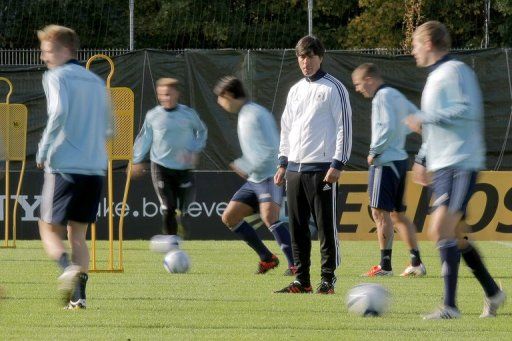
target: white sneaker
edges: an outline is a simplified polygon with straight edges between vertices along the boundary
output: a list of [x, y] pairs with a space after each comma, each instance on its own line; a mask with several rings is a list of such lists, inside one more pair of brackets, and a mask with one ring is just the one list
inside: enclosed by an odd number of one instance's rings
[[484, 305], [482, 315], [481, 313], [480, 318], [489, 318], [496, 317], [497, 313], [497, 309], [503, 305], [505, 305], [504, 304], [506, 300], [506, 295], [504, 291], [503, 290], [499, 290], [494, 296], [488, 297], [484, 297]]
[[403, 277], [421, 277], [426, 275], [426, 269], [423, 263], [420, 263], [420, 265], [416, 266], [409, 265], [401, 274], [400, 276]]
[[450, 319], [456, 319], [461, 317], [461, 315], [458, 309], [453, 307], [445, 306], [443, 306], [431, 313], [423, 316], [424, 321], [425, 320], [431, 320]]
[[78, 277], [80, 273], [81, 268], [77, 265], [71, 265], [66, 267], [64, 271], [58, 278], [58, 290], [62, 293], [64, 301], [69, 301], [72, 293], [78, 280]]
[[78, 299], [76, 302], [70, 301], [66, 307], [63, 309], [67, 310], [71, 310], [86, 309], [86, 299]]

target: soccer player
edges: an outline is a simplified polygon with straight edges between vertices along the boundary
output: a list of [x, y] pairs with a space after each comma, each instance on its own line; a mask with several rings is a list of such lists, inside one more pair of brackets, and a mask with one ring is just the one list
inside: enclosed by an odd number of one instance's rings
[[[88, 279], [89, 255], [86, 243], [86, 232], [88, 224], [95, 222], [107, 163], [105, 143], [111, 131], [111, 119], [110, 104], [105, 84], [98, 76], [79, 65], [76, 59], [76, 52], [79, 46], [79, 39], [76, 33], [70, 28], [54, 25], [50, 25], [37, 32], [41, 50], [41, 59], [48, 68], [42, 80], [47, 101], [48, 121], [39, 144], [36, 157], [37, 167], [45, 171], [40, 210], [39, 229], [42, 241], [47, 254], [59, 264], [63, 271], [59, 279], [59, 288], [63, 293], [69, 309], [86, 308], [86, 284]], [[72, 249], [71, 262], [61, 239], [67, 227], [67, 237]]]
[[[429, 231], [431, 239], [437, 243], [442, 264], [442, 274], [444, 278], [444, 305], [439, 309], [425, 316], [424, 319], [451, 319], [461, 317], [456, 304], [456, 291], [460, 258], [461, 254], [467, 264], [484, 289], [485, 293], [483, 314], [479, 317], [485, 318], [496, 316], [497, 310], [504, 302], [506, 295], [498, 286], [487, 270], [479, 254], [474, 246], [461, 238], [457, 227], [466, 213], [467, 204], [473, 192], [478, 172], [485, 167], [485, 150], [483, 130], [483, 101], [477, 78], [473, 71], [465, 64], [452, 58], [449, 53], [451, 42], [449, 33], [444, 25], [436, 21], [429, 21], [418, 27], [413, 35], [413, 54], [418, 67], [428, 67], [429, 74], [423, 91], [421, 113], [406, 117], [406, 123], [413, 131], [422, 132], [424, 142], [419, 157], [421, 163], [426, 157], [426, 170], [432, 173], [432, 188], [435, 200], [431, 226]], [[414, 171], [421, 172], [425, 169], [416, 165]], [[417, 179], [423, 178], [425, 183], [425, 174], [416, 174]]]
[[281, 121], [280, 165], [274, 177], [275, 184], [283, 185], [286, 177], [288, 213], [294, 260], [297, 267], [296, 280], [276, 293], [312, 293], [310, 277], [311, 235], [309, 228], [309, 220], [312, 213], [319, 234], [321, 259], [321, 280], [316, 292], [320, 294], [334, 294], [336, 278], [335, 271], [340, 261], [337, 228], [338, 223], [336, 203], [337, 197], [337, 183], [343, 166], [349, 159], [352, 141], [351, 109], [348, 93], [344, 85], [331, 75], [322, 70], [321, 66], [325, 50], [320, 40], [313, 36], [305, 36], [298, 41], [295, 49], [299, 67], [305, 77], [290, 88]]
[[372, 110], [371, 119], [372, 135], [370, 148], [367, 160], [369, 167], [369, 192], [372, 215], [377, 227], [377, 232], [381, 255], [380, 264], [372, 267], [364, 276], [389, 276], [393, 275], [391, 262], [394, 231], [394, 225], [399, 230], [410, 251], [411, 264], [402, 272], [401, 276], [422, 276], [426, 274], [426, 270], [421, 260], [416, 237], [416, 227], [404, 214], [406, 208], [403, 203], [408, 162], [408, 155], [404, 148], [408, 130], [403, 121], [407, 115], [419, 112], [417, 107], [409, 101], [397, 90], [385, 84], [378, 67], [371, 63], [365, 63], [357, 67], [352, 74], [352, 78], [356, 91], [360, 93], [367, 98], [372, 98]]
[[190, 170], [195, 168], [198, 158], [198, 154], [205, 148], [207, 136], [207, 128], [201, 120], [195, 110], [178, 102], [180, 94], [178, 88], [179, 83], [177, 79], [171, 78], [161, 78], [156, 83], [156, 89], [159, 105], [147, 112], [142, 128], [138, 135], [134, 144], [133, 167], [133, 176], [136, 177], [142, 174], [144, 167], [142, 163], [149, 152], [151, 164], [151, 175], [154, 188], [160, 203], [160, 208], [162, 212], [162, 230], [164, 235], [176, 236], [178, 232], [178, 223], [175, 210], [180, 210], [182, 216], [186, 214], [186, 206], [193, 190], [193, 179]]
[[218, 81], [213, 91], [218, 97], [217, 102], [223, 109], [232, 114], [238, 114], [237, 130], [241, 149], [243, 155], [229, 165], [239, 175], [248, 181], [234, 194], [222, 216], [223, 223], [245, 241], [258, 255], [260, 259], [256, 274], [263, 274], [278, 266], [279, 260], [264, 244], [251, 226], [243, 218], [259, 211], [262, 220], [272, 233], [288, 261], [288, 268], [284, 275], [293, 275], [295, 271], [290, 237], [287, 224], [279, 220], [279, 212], [283, 197], [284, 188], [274, 185], [273, 176], [278, 163], [279, 134], [272, 114], [264, 108], [257, 104], [248, 100], [242, 82], [233, 76], [226, 76]]

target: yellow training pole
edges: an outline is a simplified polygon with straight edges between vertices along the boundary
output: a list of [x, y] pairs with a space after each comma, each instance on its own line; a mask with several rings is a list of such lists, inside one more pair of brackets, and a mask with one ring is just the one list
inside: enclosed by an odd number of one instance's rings
[[[9, 87], [9, 91], [6, 97], [6, 101], [0, 104], [0, 115], [6, 116], [4, 120], [0, 120], [0, 134], [1, 139], [0, 144], [4, 146], [5, 166], [5, 183], [4, 224], [5, 228], [3, 248], [16, 248], [17, 216], [17, 211], [18, 201], [21, 190], [25, 170], [26, 148], [27, 116], [28, 111], [26, 106], [22, 104], [11, 104], [9, 100], [13, 90], [12, 83], [6, 78], [0, 76], [0, 81], [6, 82]], [[20, 161], [22, 165], [21, 171], [19, 177], [14, 206], [13, 210], [12, 237], [12, 246], [9, 242], [10, 240], [9, 229], [11, 228], [10, 203], [11, 194], [10, 191], [10, 171], [11, 161]]]
[[[94, 235], [91, 229], [91, 240], [93, 271], [98, 272], [123, 272], [123, 239], [124, 217], [126, 210], [126, 203], [130, 184], [131, 166], [131, 162], [133, 151], [133, 127], [134, 105], [134, 95], [132, 89], [121, 87], [110, 87], [110, 81], [114, 71], [114, 63], [107, 55], [99, 54], [91, 57], [87, 62], [85, 67], [89, 69], [92, 62], [97, 59], [106, 59], [110, 65], [110, 72], [106, 81], [106, 85], [111, 97], [113, 109], [114, 136], [107, 143], [108, 158], [109, 156], [107, 175], [108, 215], [109, 247], [108, 268], [104, 270], [96, 269], [96, 233], [94, 224]], [[128, 161], [128, 167], [127, 176], [119, 220], [118, 233], [118, 266], [114, 267], [114, 214], [113, 161], [119, 160]]]

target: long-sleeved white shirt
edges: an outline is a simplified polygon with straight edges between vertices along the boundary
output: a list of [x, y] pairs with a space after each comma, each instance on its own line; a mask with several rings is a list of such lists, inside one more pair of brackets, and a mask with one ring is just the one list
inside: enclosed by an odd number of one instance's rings
[[164, 109], [161, 105], [150, 110], [146, 115], [143, 126], [136, 139], [134, 146], [134, 152], [133, 161], [135, 164], [143, 161], [149, 152], [151, 161], [169, 169], [181, 170], [194, 168], [193, 159], [189, 157], [192, 153], [198, 153], [202, 151], [206, 144], [207, 134], [207, 128], [193, 109], [179, 103], [176, 108], [169, 110]]
[[243, 105], [238, 115], [237, 131], [241, 149], [243, 155], [234, 161], [234, 164], [243, 171], [249, 175], [248, 180], [257, 183], [261, 182], [268, 178], [273, 176], [278, 162], [277, 158], [279, 143], [279, 135], [274, 118], [271, 113], [261, 106], [253, 102], [249, 102]]
[[288, 169], [294, 171], [320, 170], [316, 167], [327, 164], [340, 170], [348, 161], [350, 156], [352, 143], [352, 134], [351, 109], [348, 92], [342, 83], [332, 76], [320, 70], [313, 78], [304, 78], [295, 84], [289, 91], [285, 108], [281, 120], [281, 133], [279, 155], [282, 164], [288, 162]]
[[389, 86], [383, 85], [377, 91], [372, 101], [372, 135], [369, 155], [374, 156], [374, 166], [385, 165], [392, 161], [408, 159], [408, 155], [404, 148], [407, 135], [410, 131], [404, 123], [404, 120], [408, 115], [418, 113], [419, 109], [412, 103], [399, 91]]
[[483, 131], [483, 101], [477, 78], [472, 69], [462, 62], [454, 60], [447, 56], [441, 60], [432, 67], [422, 94], [421, 107], [421, 112], [418, 116], [422, 122], [425, 153], [428, 170], [433, 171], [448, 167], [453, 167], [472, 170], [479, 170], [485, 168], [485, 147]]
[[43, 86], [47, 100], [48, 121], [39, 144], [36, 159], [37, 163], [45, 163], [45, 172], [93, 175], [104, 175], [107, 165], [106, 140], [111, 133], [111, 125], [112, 121], [110, 101], [103, 80], [74, 61], [71, 61], [63, 65], [45, 72], [43, 79]]

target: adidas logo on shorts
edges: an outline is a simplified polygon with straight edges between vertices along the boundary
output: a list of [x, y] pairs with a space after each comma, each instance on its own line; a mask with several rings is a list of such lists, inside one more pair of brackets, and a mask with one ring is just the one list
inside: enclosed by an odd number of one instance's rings
[[321, 190], [326, 191], [331, 189], [331, 186], [328, 184], [326, 184], [323, 188], [323, 189]]

